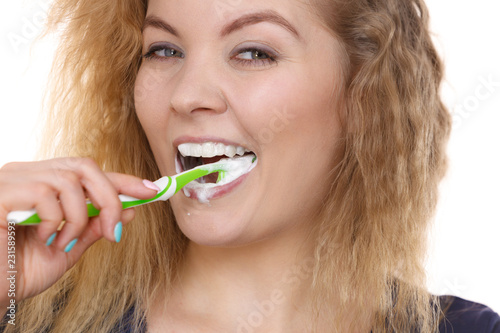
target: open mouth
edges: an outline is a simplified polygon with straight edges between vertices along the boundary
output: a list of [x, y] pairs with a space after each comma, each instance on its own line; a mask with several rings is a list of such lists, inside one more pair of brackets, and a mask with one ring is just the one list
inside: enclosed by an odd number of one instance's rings
[[[184, 143], [178, 146], [178, 152], [176, 160], [176, 172], [183, 172], [204, 164], [214, 163], [227, 158], [233, 159], [240, 158], [248, 158], [249, 155], [256, 156], [252, 151], [240, 146], [228, 145], [222, 143], [206, 142], [201, 144], [193, 143]], [[222, 183], [227, 183], [227, 180], [223, 181], [228, 175], [219, 175], [219, 173], [213, 173], [197, 179], [195, 182], [199, 184], [215, 184], [222, 180]], [[235, 179], [242, 175], [235, 175], [229, 178]]]

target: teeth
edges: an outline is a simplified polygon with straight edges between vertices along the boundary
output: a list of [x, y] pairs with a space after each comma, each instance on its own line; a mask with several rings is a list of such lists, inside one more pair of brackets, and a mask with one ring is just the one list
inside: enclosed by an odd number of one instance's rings
[[226, 149], [225, 145], [221, 143], [217, 143], [215, 146], [215, 155], [213, 156], [218, 156], [223, 155]]
[[236, 147], [235, 147], [231, 145], [230, 146], [226, 146], [225, 153], [225, 155], [231, 158], [236, 154]]
[[216, 148], [214, 143], [203, 143], [202, 146], [202, 152], [201, 156], [204, 157], [213, 157], [216, 155], [215, 152], [215, 148]]
[[245, 149], [242, 147], [240, 146], [236, 148], [236, 154], [240, 155], [238, 156], [243, 156], [245, 152]]
[[247, 152], [251, 152], [251, 151], [240, 146], [227, 145], [220, 143], [206, 142], [202, 144], [188, 143], [184, 143], [178, 146], [178, 149], [182, 156], [202, 157], [207, 158], [224, 155], [231, 158], [236, 155], [243, 156]]

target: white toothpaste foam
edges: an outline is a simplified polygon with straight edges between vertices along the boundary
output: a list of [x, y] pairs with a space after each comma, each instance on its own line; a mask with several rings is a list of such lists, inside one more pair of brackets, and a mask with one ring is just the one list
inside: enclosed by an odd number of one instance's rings
[[190, 196], [187, 190], [188, 189], [195, 191], [199, 202], [202, 203], [209, 203], [209, 199], [214, 195], [218, 187], [225, 185], [250, 172], [256, 165], [258, 161], [252, 162], [256, 157], [253, 155], [245, 155], [241, 157], [229, 158], [224, 158], [210, 166], [209, 171], [221, 169], [221, 164], [226, 171], [225, 177], [217, 183], [200, 183], [197, 181], [192, 181], [184, 187], [184, 194], [188, 197]]

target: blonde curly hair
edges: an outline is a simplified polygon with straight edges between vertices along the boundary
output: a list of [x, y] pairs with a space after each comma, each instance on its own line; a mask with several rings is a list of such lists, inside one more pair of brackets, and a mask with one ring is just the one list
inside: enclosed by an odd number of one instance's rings
[[[426, 290], [423, 263], [426, 246], [427, 230], [437, 202], [438, 186], [446, 167], [445, 147], [451, 127], [450, 117], [438, 94], [444, 70], [430, 37], [428, 11], [422, 0], [311, 0], [311, 7], [342, 44], [344, 52], [342, 101], [343, 153], [341, 161], [332, 173], [335, 179], [315, 233], [317, 247], [312, 268], [316, 313], [327, 311], [329, 302], [340, 302], [339, 312], [332, 313], [332, 331], [339, 331], [341, 318], [367, 318], [366, 309], [375, 309], [373, 332], [433, 332], [437, 330], [439, 309]], [[148, 179], [155, 179], [160, 176], [145, 135], [135, 114], [133, 95], [134, 82], [140, 65], [142, 38], [141, 30], [147, 7], [147, 0], [55, 0], [50, 14], [49, 29], [61, 32], [61, 42], [54, 64], [54, 75], [49, 96], [49, 114], [45, 147], [52, 147], [44, 156], [90, 156], [106, 170], [133, 174]], [[136, 328], [143, 324], [152, 295], [161, 288], [169, 288], [188, 242], [178, 228], [168, 202], [138, 208], [135, 222], [128, 225], [122, 243], [96, 242], [61, 280], [41, 295], [24, 301], [19, 305], [17, 325], [5, 331], [32, 332], [109, 332], [120, 322], [124, 314], [133, 307], [132, 320]], [[348, 329], [355, 332], [356, 324], [354, 319]]]

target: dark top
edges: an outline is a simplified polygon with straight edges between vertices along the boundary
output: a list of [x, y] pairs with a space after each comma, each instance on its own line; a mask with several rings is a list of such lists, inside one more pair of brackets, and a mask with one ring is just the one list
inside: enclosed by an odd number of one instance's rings
[[[483, 305], [465, 300], [458, 297], [450, 296], [439, 296], [442, 309], [446, 310], [444, 319], [442, 321], [439, 328], [439, 333], [500, 333], [500, 316], [495, 312], [489, 308]], [[121, 322], [115, 327], [111, 333], [147, 333], [147, 326], [144, 324], [139, 331], [134, 332], [130, 322], [132, 318], [133, 307], [124, 316]], [[2, 332], [8, 318], [4, 317], [0, 330]]]
[[[484, 305], [472, 302], [453, 296], [440, 296], [439, 299], [443, 310], [446, 310], [444, 319], [442, 321], [439, 328], [439, 333], [500, 333], [500, 316], [491, 309]], [[133, 332], [129, 324], [126, 324], [132, 314], [133, 308], [124, 317], [123, 325], [119, 325], [112, 333], [145, 333], [147, 330], [145, 324], [142, 328], [140, 332]]]
[[445, 314], [445, 318], [440, 325], [440, 333], [500, 333], [500, 316], [495, 312], [489, 308], [481, 304], [475, 303], [456, 297], [449, 297], [447, 302], [446, 297], [441, 297], [442, 308], [446, 310], [446, 303], [449, 307]]

